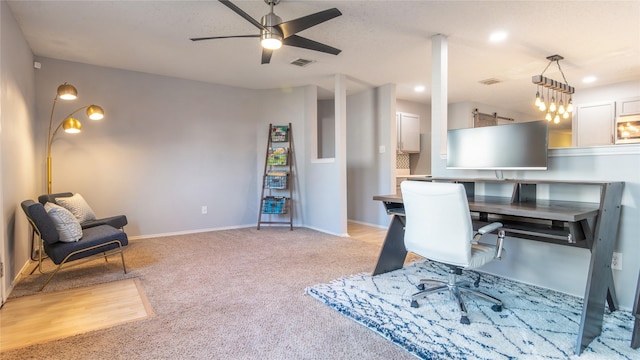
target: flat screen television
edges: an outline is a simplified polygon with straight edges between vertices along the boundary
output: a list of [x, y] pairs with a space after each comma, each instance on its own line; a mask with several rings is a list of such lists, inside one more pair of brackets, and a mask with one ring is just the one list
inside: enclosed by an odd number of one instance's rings
[[547, 170], [548, 124], [546, 120], [503, 125], [451, 130], [447, 131], [447, 169], [505, 170]]

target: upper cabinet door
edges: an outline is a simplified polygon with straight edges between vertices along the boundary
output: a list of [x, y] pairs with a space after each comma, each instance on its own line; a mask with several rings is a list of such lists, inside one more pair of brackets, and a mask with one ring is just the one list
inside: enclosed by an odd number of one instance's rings
[[587, 146], [610, 145], [614, 144], [614, 132], [615, 102], [607, 102], [605, 103], [589, 104], [576, 106], [575, 123], [575, 134], [576, 146]]
[[617, 102], [617, 106], [618, 116], [636, 115], [640, 113], [640, 97], [633, 97], [635, 98], [622, 99]]
[[398, 113], [396, 117], [397, 121], [397, 133], [398, 140], [397, 149], [399, 152], [410, 153], [420, 153], [420, 119], [418, 115], [403, 113]]

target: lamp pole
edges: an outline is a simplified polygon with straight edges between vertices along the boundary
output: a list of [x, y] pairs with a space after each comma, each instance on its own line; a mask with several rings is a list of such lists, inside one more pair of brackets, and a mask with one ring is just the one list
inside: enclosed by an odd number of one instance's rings
[[51, 153], [53, 141], [60, 128], [63, 128], [66, 133], [78, 133], [81, 131], [82, 125], [80, 121], [72, 117], [76, 113], [81, 110], [86, 109], [87, 116], [92, 120], [101, 120], [104, 116], [104, 111], [100, 106], [94, 105], [89, 105], [83, 106], [75, 110], [63, 118], [63, 120], [57, 125], [52, 134], [53, 122], [53, 118], [56, 104], [58, 99], [69, 100], [73, 100], [77, 98], [77, 90], [70, 84], [64, 83], [58, 87], [57, 95], [54, 99], [51, 111], [48, 129], [46, 153], [47, 157], [46, 162], [47, 190], [47, 194], [51, 194], [52, 189], [52, 166]]

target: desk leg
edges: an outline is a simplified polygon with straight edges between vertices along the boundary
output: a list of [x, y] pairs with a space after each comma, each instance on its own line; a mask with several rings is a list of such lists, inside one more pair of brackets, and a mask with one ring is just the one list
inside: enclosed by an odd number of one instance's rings
[[632, 334], [631, 345], [632, 349], [638, 349], [640, 346], [640, 274], [639, 274], [637, 287], [636, 290], [636, 295], [634, 303], [633, 311], [634, 319], [634, 326]]
[[399, 269], [403, 267], [407, 252], [404, 245], [404, 222], [405, 218], [402, 216], [393, 215], [377, 263], [374, 271], [372, 275], [376, 275]]
[[634, 323], [634, 327], [632, 335], [631, 345], [630, 346], [634, 349], [638, 349], [640, 346], [640, 317], [636, 317]]
[[590, 250], [591, 254], [589, 269], [580, 326], [578, 334], [578, 342], [574, 353], [578, 355], [600, 334], [603, 322], [605, 301], [607, 302], [611, 310], [615, 310], [615, 294], [611, 266], [611, 260], [615, 243], [617, 238], [623, 183], [610, 183], [603, 186], [601, 197], [601, 205], [598, 218], [596, 222], [592, 246]]

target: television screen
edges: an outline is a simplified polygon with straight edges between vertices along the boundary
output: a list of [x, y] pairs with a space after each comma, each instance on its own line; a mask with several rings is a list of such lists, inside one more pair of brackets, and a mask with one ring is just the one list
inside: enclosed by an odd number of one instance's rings
[[519, 170], [547, 170], [548, 124], [546, 120], [503, 125], [451, 130], [447, 131], [447, 169], [454, 169]]

